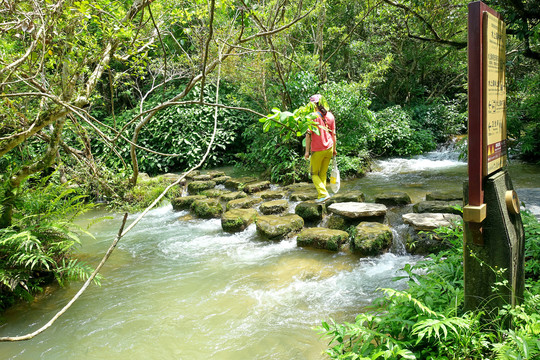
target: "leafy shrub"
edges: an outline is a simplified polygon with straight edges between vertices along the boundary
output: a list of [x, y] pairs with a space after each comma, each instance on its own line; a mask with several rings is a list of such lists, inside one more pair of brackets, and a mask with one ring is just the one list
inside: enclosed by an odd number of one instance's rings
[[[193, 166], [199, 162], [204, 154], [210, 141], [214, 126], [214, 107], [194, 106], [176, 106], [168, 107], [158, 112], [140, 133], [138, 144], [146, 148], [162, 153], [180, 155], [174, 157], [170, 157], [138, 150], [140, 171], [148, 173], [152, 175], [184, 169]], [[243, 112], [226, 109], [218, 109], [218, 126], [213, 146], [206, 162], [207, 167], [217, 166], [231, 161], [233, 154], [243, 151], [243, 145], [239, 140], [241, 134], [247, 123], [253, 121], [252, 117]], [[105, 159], [107, 165], [120, 170], [123, 166], [120, 159], [110, 152], [108, 148], [101, 142], [95, 141], [92, 145], [96, 153]], [[176, 93], [176, 89], [172, 89], [164, 94], [160, 93], [149, 99], [145, 104], [145, 109], [155, 106]], [[124, 112], [116, 117], [117, 127], [125, 126], [138, 112], [134, 109]], [[129, 149], [129, 144], [124, 143], [119, 148], [119, 152], [122, 158], [130, 160]], [[209, 85], [205, 95], [205, 101], [214, 103], [215, 89]], [[189, 97], [183, 100], [193, 100], [201, 91], [195, 88]], [[220, 94], [227, 96], [227, 91], [233, 92], [224, 85], [220, 90]], [[108, 118], [103, 121], [110, 125], [114, 123], [113, 118]], [[231, 101], [235, 101], [234, 96], [230, 95]]]
[[521, 212], [525, 233], [525, 272], [527, 278], [540, 280], [540, 224], [536, 217], [528, 211]]
[[466, 130], [467, 114], [466, 110], [461, 110], [460, 104], [456, 101], [446, 101], [440, 100], [432, 103], [421, 103], [406, 109], [411, 116], [411, 118], [414, 123], [413, 127], [417, 129], [424, 129], [429, 131], [432, 135], [436, 142], [441, 143], [447, 141], [450, 136], [464, 133]]
[[[540, 353], [540, 345], [537, 340], [540, 333], [540, 282], [528, 281], [524, 303], [511, 309], [510, 305], [501, 309], [496, 317], [487, 322], [484, 313], [480, 311], [463, 313], [463, 266], [462, 225], [455, 227], [437, 229], [437, 235], [453, 246], [447, 250], [424, 260], [413, 266], [407, 265], [404, 269], [409, 280], [409, 289], [404, 291], [383, 288], [384, 296], [376, 300], [373, 306], [363, 313], [357, 316], [355, 323], [336, 324], [332, 321], [323, 323], [319, 329], [330, 341], [327, 353], [333, 359], [528, 359], [536, 358]], [[508, 316], [512, 321], [512, 329], [506, 327]], [[538, 262], [538, 253], [534, 252], [532, 261]], [[526, 247], [530, 250], [530, 241]]]
[[54, 280], [61, 284], [68, 280], [84, 280], [91, 274], [92, 269], [84, 263], [71, 257], [71, 253], [74, 247], [80, 243], [79, 234], [85, 231], [74, 225], [73, 219], [91, 207], [83, 202], [84, 197], [78, 194], [74, 188], [70, 188], [69, 182], [60, 186], [52, 181], [52, 175], [39, 180], [35, 178], [29, 180], [37, 181], [31, 185], [27, 182], [21, 196], [17, 199], [19, 211], [14, 215], [13, 225], [9, 227], [0, 229], [0, 310], [4, 309], [9, 306], [17, 299], [31, 299], [32, 295], [42, 289], [43, 284], [49, 283]]
[[436, 145], [432, 136], [426, 129], [414, 129], [412, 126], [412, 118], [400, 105], [395, 106], [386, 108], [376, 113], [375, 122], [370, 126], [369, 133], [368, 144], [371, 152], [377, 155], [384, 155], [388, 156], [393, 155], [406, 156], [420, 154], [434, 149]]

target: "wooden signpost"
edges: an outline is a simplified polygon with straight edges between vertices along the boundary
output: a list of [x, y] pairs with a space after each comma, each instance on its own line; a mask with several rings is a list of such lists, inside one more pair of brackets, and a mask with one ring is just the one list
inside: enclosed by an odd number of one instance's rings
[[[523, 259], [524, 255], [524, 233], [519, 210], [519, 202], [506, 169], [507, 155], [506, 132], [506, 82], [505, 78], [506, 56], [506, 32], [505, 25], [499, 14], [480, 1], [469, 3], [468, 36], [468, 99], [469, 103], [468, 136], [468, 181], [465, 185], [464, 196], [466, 200], [463, 211], [464, 227], [465, 306], [467, 310], [499, 307], [505, 304], [518, 304], [523, 293], [524, 283]], [[495, 274], [493, 269], [504, 269], [504, 276], [509, 286], [498, 290], [496, 285], [501, 275]]]

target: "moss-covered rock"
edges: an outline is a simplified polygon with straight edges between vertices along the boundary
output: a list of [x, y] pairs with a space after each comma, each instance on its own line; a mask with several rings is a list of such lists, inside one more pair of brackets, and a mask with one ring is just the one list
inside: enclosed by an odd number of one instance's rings
[[221, 184], [225, 184], [227, 181], [231, 179], [231, 177], [229, 176], [221, 176], [217, 177], [214, 177], [212, 180], [216, 182], [216, 184], [221, 185]]
[[244, 186], [243, 191], [249, 194], [250, 194], [262, 191], [267, 189], [271, 186], [269, 181], [259, 181], [255, 182], [249, 183]]
[[207, 197], [203, 195], [191, 195], [189, 196], [181, 197], [177, 197], [171, 200], [171, 202], [173, 209], [177, 211], [189, 209], [194, 201], [199, 200], [206, 199]]
[[331, 229], [340, 230], [347, 230], [351, 224], [345, 217], [335, 214], [331, 214], [328, 217], [326, 226]]
[[298, 204], [295, 208], [295, 213], [304, 219], [305, 221], [310, 222], [320, 221], [322, 219], [324, 211], [324, 207], [322, 203], [317, 203], [312, 200], [308, 201], [305, 201]]
[[265, 215], [276, 214], [280, 214], [286, 212], [289, 208], [289, 204], [287, 200], [281, 199], [280, 200], [276, 200], [265, 202], [261, 204], [259, 209], [261, 213]]
[[243, 190], [246, 184], [254, 182], [258, 181], [257, 180], [257, 178], [251, 177], [242, 177], [240, 178], [232, 178], [226, 181], [224, 184], [225, 187], [233, 191]]
[[314, 189], [314, 185], [312, 183], [304, 182], [299, 182], [301, 183], [296, 183], [285, 186], [284, 189], [287, 191], [293, 192], [300, 191], [309, 191]]
[[350, 191], [344, 191], [337, 194], [335, 194], [329, 199], [325, 202], [327, 206], [329, 206], [335, 203], [352, 202], [364, 202], [365, 200], [365, 196], [363, 192], [356, 190], [352, 190]]
[[463, 199], [463, 193], [459, 191], [455, 192], [435, 191], [434, 192], [430, 192], [426, 194], [426, 200], [429, 201], [462, 201]]
[[259, 203], [262, 202], [262, 198], [244, 197], [246, 198], [241, 198], [229, 201], [226, 206], [226, 209], [229, 210], [237, 208], [244, 208], [242, 209], [250, 208]]
[[391, 230], [388, 226], [375, 222], [361, 222], [356, 228], [355, 234], [352, 241], [352, 251], [363, 256], [374, 256], [379, 255], [387, 251], [392, 244], [393, 235]]
[[217, 170], [212, 170], [207, 172], [207, 175], [211, 176], [212, 179], [220, 177], [222, 177], [226, 176], [225, 172]]
[[214, 198], [207, 199], [197, 200], [192, 203], [190, 209], [197, 217], [205, 219], [215, 218], [219, 218], [223, 212], [223, 208], [221, 204], [218, 199]]
[[259, 196], [265, 200], [274, 200], [281, 199], [287, 196], [287, 195], [286, 191], [282, 190], [266, 190], [261, 192], [260, 192], [256, 195]]
[[193, 194], [197, 194], [205, 190], [212, 189], [216, 186], [216, 182], [211, 180], [207, 181], [194, 181], [189, 183], [188, 186], [188, 192], [193, 195]]
[[275, 215], [265, 215], [257, 217], [256, 222], [257, 232], [263, 236], [263, 237], [274, 240], [278, 240], [283, 238], [290, 234], [301, 230], [304, 224], [303, 219], [297, 215], [293, 214], [281, 216]]
[[200, 175], [200, 171], [198, 170], [194, 170], [192, 171], [187, 174], [186, 173], [186, 178], [191, 180], [196, 176]]
[[233, 209], [224, 213], [221, 218], [221, 222], [223, 230], [227, 232], [237, 232], [242, 231], [248, 227], [255, 219], [257, 216], [257, 211], [254, 209]]
[[411, 203], [411, 198], [407, 193], [403, 192], [390, 192], [388, 193], [378, 194], [375, 198], [375, 202], [381, 204], [388, 206], [403, 206]]
[[317, 192], [313, 186], [312, 185], [311, 189], [302, 191], [294, 191], [290, 196], [290, 200], [293, 201], [302, 201], [313, 200], [317, 199], [318, 195]]
[[301, 231], [297, 237], [297, 245], [303, 247], [309, 247], [334, 251], [340, 250], [342, 244], [346, 243], [349, 237], [348, 232], [318, 227], [316, 228], [308, 228]]
[[222, 198], [220, 197], [224, 195], [232, 192], [230, 190], [220, 189], [208, 189], [210, 190], [205, 190], [200, 193], [202, 195], [213, 198]]
[[211, 176], [207, 174], [201, 174], [199, 175], [193, 176], [193, 180], [196, 181], [207, 181], [212, 180], [212, 176]]
[[444, 213], [461, 215], [461, 210], [455, 207], [462, 206], [462, 202], [455, 200], [457, 201], [424, 201], [417, 203], [413, 205], [413, 211], [416, 213]]
[[242, 191], [235, 191], [237, 192], [233, 192], [225, 193], [220, 196], [220, 200], [225, 202], [228, 203], [229, 201], [244, 198], [248, 196], [248, 195]]

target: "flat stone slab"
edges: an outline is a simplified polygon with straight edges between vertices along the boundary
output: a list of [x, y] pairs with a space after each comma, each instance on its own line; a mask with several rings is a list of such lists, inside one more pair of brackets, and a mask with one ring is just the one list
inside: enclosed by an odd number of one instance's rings
[[420, 231], [426, 231], [433, 230], [439, 227], [448, 226], [452, 225], [453, 223], [462, 219], [460, 215], [444, 213], [410, 213], [402, 215], [402, 218], [405, 223], [411, 225], [415, 230]]
[[283, 213], [287, 211], [289, 207], [289, 205], [288, 201], [284, 199], [279, 199], [281, 200], [275, 200], [262, 203], [259, 208], [260, 212], [265, 215], [275, 214], [279, 214]]
[[309, 247], [334, 251], [340, 250], [342, 244], [346, 243], [350, 235], [346, 231], [328, 229], [326, 228], [318, 227], [316, 228], [306, 228], [299, 233], [297, 237], [297, 246], [302, 247]]
[[262, 198], [244, 197], [246, 198], [241, 198], [234, 200], [229, 201], [226, 206], [226, 209], [229, 210], [236, 208], [244, 208], [242, 209], [250, 208], [259, 203], [262, 202]]
[[232, 233], [242, 231], [248, 227], [255, 219], [257, 216], [257, 211], [254, 209], [233, 209], [224, 213], [221, 218], [221, 224], [224, 231]]
[[257, 217], [256, 222], [257, 231], [265, 237], [274, 240], [282, 239], [291, 233], [296, 232], [302, 229], [304, 222], [300, 216], [293, 214], [281, 216], [275, 215], [265, 215]]
[[345, 202], [341, 203], [334, 203], [328, 207], [328, 211], [335, 214], [351, 219], [374, 217], [378, 217], [385, 216], [387, 212], [387, 207], [382, 204], [378, 204], [359, 202]]

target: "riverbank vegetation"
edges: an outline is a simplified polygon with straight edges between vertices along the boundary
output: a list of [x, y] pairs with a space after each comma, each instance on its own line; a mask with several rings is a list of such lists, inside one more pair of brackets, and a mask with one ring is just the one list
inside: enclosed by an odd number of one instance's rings
[[[163, 182], [151, 188], [138, 183], [141, 171], [152, 176], [169, 172], [181, 173], [198, 163], [210, 142], [214, 125], [213, 110], [218, 107], [218, 129], [205, 167], [228, 165], [251, 169], [274, 182], [289, 183], [307, 179], [307, 165], [302, 156], [302, 133], [284, 138], [278, 127], [264, 128], [258, 120], [275, 110], [292, 112], [305, 104], [313, 93], [324, 93], [337, 120], [339, 163], [343, 177], [357, 177], [369, 170], [371, 158], [385, 156], [410, 156], [432, 150], [452, 136], [466, 133], [467, 89], [466, 47], [467, 1], [456, 0], [444, 2], [382, 1], [378, 2], [300, 1], [285, 2], [161, 0], [153, 1], [2, 1], [0, 8], [0, 242], [0, 308], [5, 308], [16, 298], [29, 298], [47, 279], [57, 281], [88, 276], [87, 266], [71, 260], [70, 251], [79, 241], [71, 219], [91, 202], [107, 202], [117, 208], [131, 208], [158, 195]], [[502, 14], [508, 26], [507, 62], [508, 128], [511, 155], [532, 162], [540, 161], [540, 68], [538, 14], [531, 2], [486, 1]]]
[[[383, 295], [375, 301], [373, 306], [357, 316], [354, 323], [323, 322], [320, 332], [331, 341], [327, 352], [332, 359], [355, 359], [364, 360], [387, 359], [534, 359], [540, 355], [540, 270], [537, 264], [540, 257], [540, 223], [531, 213], [524, 212], [522, 216], [526, 235], [526, 290], [521, 304], [514, 307], [508, 305], [492, 313], [481, 311], [464, 311], [463, 263], [463, 229], [461, 223], [452, 228], [442, 228], [437, 230], [438, 235], [451, 245], [450, 249], [429, 257], [413, 266], [405, 266], [409, 286], [407, 290], [380, 289]], [[503, 280], [494, 286], [508, 286]], [[491, 269], [502, 274], [507, 269]]]

